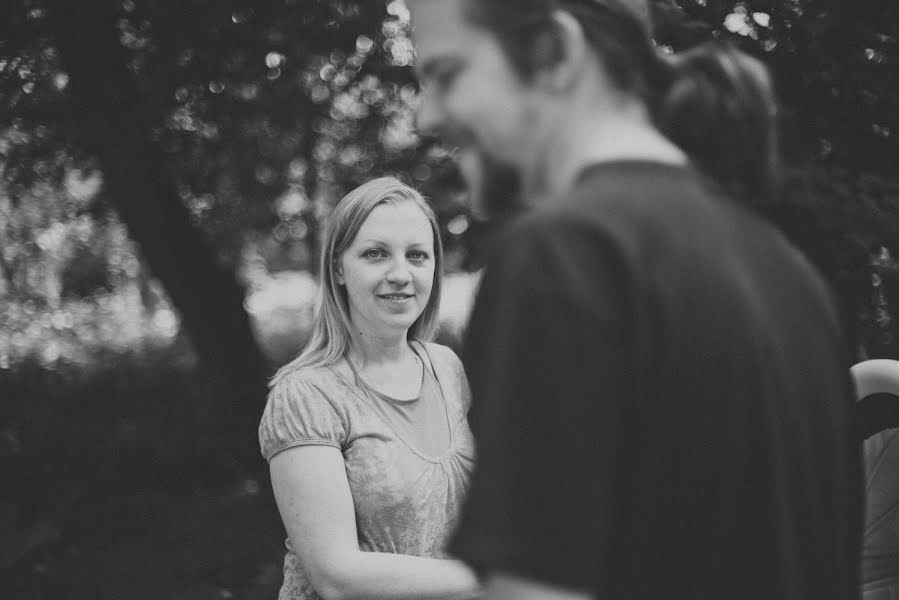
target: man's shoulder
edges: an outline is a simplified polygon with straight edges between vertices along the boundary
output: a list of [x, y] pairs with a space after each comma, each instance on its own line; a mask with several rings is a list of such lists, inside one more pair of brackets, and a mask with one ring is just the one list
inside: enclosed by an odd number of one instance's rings
[[[602, 226], [596, 228], [594, 224], [580, 217], [574, 212], [559, 206], [538, 207], [520, 215], [512, 222], [506, 225], [493, 241], [486, 260], [487, 274], [498, 268], [508, 273], [527, 274], [524, 284], [549, 273], [541, 272], [540, 267], [546, 266], [561, 257], [577, 260], [577, 256], [571, 257], [573, 248], [577, 240], [589, 238], [598, 244], [605, 235]], [[511, 283], [518, 283], [513, 276]]]
[[595, 211], [596, 207], [591, 207], [586, 203], [574, 201], [579, 197], [573, 194], [557, 201], [538, 206], [516, 217], [504, 230], [500, 236], [500, 246], [508, 248], [519, 244], [534, 247], [543, 242], [547, 242], [554, 246], [565, 241], [578, 232], [593, 231], [600, 235], [608, 228], [602, 220], [591, 218], [586, 212]]
[[559, 205], [569, 211], [577, 213], [592, 213], [601, 212], [605, 218], [645, 221], [660, 218], [668, 211], [682, 209], [684, 201], [700, 204], [717, 197], [719, 190], [697, 171], [690, 166], [638, 161], [623, 161], [595, 165], [584, 169], [576, 184]]
[[655, 210], [662, 204], [662, 191], [646, 189], [635, 192], [632, 185], [625, 185], [622, 181], [604, 182], [596, 186], [591, 178], [580, 182], [565, 195], [538, 206], [519, 216], [504, 231], [495, 244], [506, 256], [519, 256], [523, 261], [526, 254], [544, 255], [587, 246], [617, 253], [615, 249], [633, 246], [634, 239], [651, 233], [654, 228], [653, 223], [665, 221], [664, 211]]
[[661, 199], [669, 199], [678, 195], [691, 197], [712, 195], [710, 190], [703, 188], [703, 180], [693, 169], [683, 166], [633, 160], [624, 160], [593, 164], [585, 168], [571, 189], [562, 196], [543, 203], [517, 217], [505, 231], [505, 240], [512, 242], [519, 239], [531, 240], [573, 231], [595, 230], [601, 233], [613, 230], [609, 221], [642, 221], [654, 219], [658, 211], [647, 210], [647, 206], [661, 207]]

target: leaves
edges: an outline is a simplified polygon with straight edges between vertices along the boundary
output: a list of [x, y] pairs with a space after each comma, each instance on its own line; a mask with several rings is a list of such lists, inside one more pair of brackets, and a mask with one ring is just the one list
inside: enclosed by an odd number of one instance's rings
[[[124, 54], [124, 67], [140, 100], [134, 103], [135, 116], [152, 124], [152, 144], [164, 159], [164, 169], [193, 223], [216, 248], [222, 265], [233, 270], [248, 253], [262, 258], [269, 269], [316, 268], [319, 223], [342, 193], [375, 174], [396, 172], [421, 188], [438, 207], [445, 234], [452, 255], [462, 264], [476, 228], [466, 228], [468, 211], [454, 165], [434, 141], [417, 137], [410, 114], [418, 91], [410, 65], [407, 14], [401, 2], [298, 0], [125, 0], [119, 4], [112, 27]], [[794, 173], [786, 201], [771, 216], [812, 256], [845, 298], [854, 298], [850, 312], [861, 314], [880, 292], [860, 281], [875, 268], [872, 257], [860, 264], [859, 253], [873, 257], [886, 247], [896, 256], [897, 228], [896, 160], [899, 125], [899, 34], [896, 2], [865, 0], [850, 4], [833, 0], [654, 0], [657, 42], [674, 51], [713, 37], [729, 39], [770, 65], [782, 102], [783, 152]], [[0, 165], [12, 211], [20, 198], [50, 215], [69, 215], [64, 193], [71, 172], [96, 177], [95, 152], [79, 145], [73, 131], [86, 114], [71, 102], [71, 82], [48, 25], [46, 0], [15, 0], [3, 4], [0, 33]], [[81, 200], [76, 215], [105, 213], [102, 189]], [[18, 246], [28, 241], [18, 234], [3, 243]], [[38, 252], [28, 260], [41, 262], [48, 257]], [[27, 293], [7, 284], [8, 293]]]

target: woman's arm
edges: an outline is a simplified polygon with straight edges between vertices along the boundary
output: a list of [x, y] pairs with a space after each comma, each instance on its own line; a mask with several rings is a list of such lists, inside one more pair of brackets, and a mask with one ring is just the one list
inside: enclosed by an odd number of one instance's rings
[[478, 598], [480, 588], [474, 573], [462, 562], [386, 553], [363, 552], [359, 549], [353, 503], [341, 451], [330, 446], [300, 446], [282, 452], [271, 458], [270, 465], [273, 489], [278, 507], [292, 545], [316, 592], [326, 600], [347, 600], [357, 598], [394, 600], [413, 599], [446, 600]]

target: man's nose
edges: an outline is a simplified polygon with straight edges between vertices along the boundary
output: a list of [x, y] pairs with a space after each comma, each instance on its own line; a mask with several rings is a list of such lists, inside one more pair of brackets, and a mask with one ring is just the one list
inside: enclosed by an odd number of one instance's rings
[[426, 88], [422, 88], [415, 111], [415, 125], [419, 134], [425, 136], [438, 136], [443, 120], [443, 112], [436, 98]]

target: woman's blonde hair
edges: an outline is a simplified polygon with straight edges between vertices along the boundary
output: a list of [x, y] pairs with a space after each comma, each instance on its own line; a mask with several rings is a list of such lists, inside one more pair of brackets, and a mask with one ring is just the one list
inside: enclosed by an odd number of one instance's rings
[[289, 374], [308, 366], [321, 366], [334, 363], [345, 355], [350, 346], [350, 316], [346, 289], [336, 282], [335, 269], [341, 256], [352, 243], [362, 225], [376, 207], [385, 204], [413, 203], [421, 209], [430, 224], [434, 241], [433, 253], [435, 265], [431, 294], [422, 313], [409, 329], [408, 338], [420, 341], [430, 341], [436, 333], [442, 283], [443, 253], [438, 223], [434, 212], [419, 192], [393, 177], [380, 177], [372, 180], [356, 188], [343, 197], [333, 210], [323, 236], [319, 277], [319, 296], [310, 339], [298, 357], [280, 368], [270, 382], [271, 387]]

